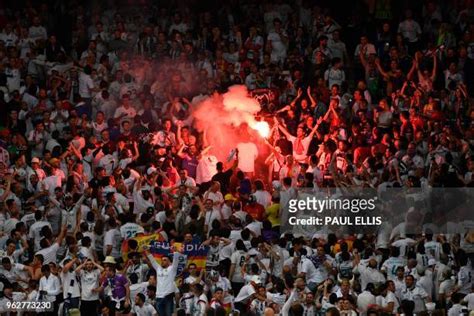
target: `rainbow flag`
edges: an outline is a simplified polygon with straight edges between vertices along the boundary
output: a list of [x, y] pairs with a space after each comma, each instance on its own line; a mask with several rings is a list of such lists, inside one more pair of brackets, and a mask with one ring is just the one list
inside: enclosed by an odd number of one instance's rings
[[182, 248], [183, 250], [181, 255], [179, 257], [178, 274], [179, 276], [188, 264], [192, 263], [196, 264], [198, 270], [205, 268], [206, 264], [207, 254], [209, 250], [209, 246], [202, 246], [200, 239], [195, 239], [190, 243], [171, 243], [164, 241], [152, 241], [150, 245], [150, 252], [154, 257], [159, 264], [162, 257], [171, 253], [171, 248]]
[[128, 239], [124, 240], [121, 247], [122, 257], [124, 261], [127, 261], [129, 252], [138, 252], [140, 253], [143, 252], [143, 246], [149, 245], [155, 241], [165, 241], [162, 235], [158, 233], [154, 233], [156, 234], [143, 235]]

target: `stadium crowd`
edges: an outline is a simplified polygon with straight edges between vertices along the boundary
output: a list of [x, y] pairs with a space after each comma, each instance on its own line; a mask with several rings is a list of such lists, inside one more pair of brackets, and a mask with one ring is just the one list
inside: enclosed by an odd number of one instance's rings
[[[330, 232], [305, 236], [282, 232], [282, 212], [289, 199], [298, 197], [299, 191], [317, 191], [329, 187], [388, 189], [464, 188], [469, 192], [474, 183], [474, 106], [474, 5], [472, 1], [322, 1], [317, 5], [312, 1], [176, 1], [156, 2], [144, 1], [67, 1], [7, 1], [0, 3], [0, 283], [1, 287], [0, 314], [13, 315], [6, 302], [50, 301], [55, 309], [37, 312], [48, 315], [136, 315], [141, 316], [202, 315], [349, 315], [467, 315], [474, 310], [474, 227], [471, 221], [456, 226], [454, 231], [424, 229], [414, 232], [386, 226], [375, 234], [341, 234]], [[274, 98], [262, 105], [262, 115], [271, 126], [271, 135], [263, 141], [238, 143], [228, 160], [218, 161], [206, 133], [199, 133], [193, 123], [193, 108], [213, 93], [224, 93], [231, 85], [245, 85], [248, 90], [273, 94]], [[149, 245], [124, 255], [122, 248], [133, 237], [155, 234], [171, 245], [169, 253], [157, 261]], [[205, 267], [189, 262], [177, 273], [182, 246], [198, 239], [208, 251]]]

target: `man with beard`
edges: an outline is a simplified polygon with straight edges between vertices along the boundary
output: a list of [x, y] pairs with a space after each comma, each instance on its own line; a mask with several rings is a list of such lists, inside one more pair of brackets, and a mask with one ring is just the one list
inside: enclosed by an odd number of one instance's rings
[[148, 260], [148, 264], [153, 267], [156, 271], [157, 282], [156, 285], [156, 296], [157, 300], [156, 307], [159, 315], [172, 315], [174, 308], [174, 294], [176, 290], [175, 280], [179, 262], [180, 253], [175, 248], [172, 258], [170, 255], [164, 256], [161, 260], [161, 264], [158, 263], [153, 255], [148, 251], [149, 247], [145, 247], [144, 251]]

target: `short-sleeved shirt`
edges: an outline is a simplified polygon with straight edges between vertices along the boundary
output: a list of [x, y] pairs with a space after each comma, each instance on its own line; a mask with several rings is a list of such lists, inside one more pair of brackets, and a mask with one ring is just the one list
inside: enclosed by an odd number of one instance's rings
[[141, 307], [135, 305], [132, 312], [138, 316], [150, 316], [157, 315], [157, 311], [155, 309], [151, 304], [147, 303], [146, 303]]
[[122, 275], [118, 274], [114, 276], [115, 277], [105, 279], [102, 284], [103, 289], [104, 288], [109, 287], [110, 291], [107, 296], [112, 296], [112, 298], [120, 300], [126, 296], [126, 291], [125, 286], [128, 285], [128, 280]]

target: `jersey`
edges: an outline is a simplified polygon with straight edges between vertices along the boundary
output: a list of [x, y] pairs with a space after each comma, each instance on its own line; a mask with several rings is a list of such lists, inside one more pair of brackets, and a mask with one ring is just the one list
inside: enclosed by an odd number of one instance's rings
[[139, 225], [135, 223], [127, 223], [123, 225], [122, 225], [120, 229], [121, 238], [126, 239], [137, 237], [135, 236], [140, 233], [144, 233], [144, 228]]
[[337, 265], [337, 266], [339, 273], [340, 278], [343, 278], [352, 279], [353, 275], [353, 265], [352, 261], [348, 260], [349, 261], [343, 261], [338, 264]]
[[207, 255], [206, 268], [208, 271], [218, 267], [219, 263], [219, 257], [220, 251], [222, 248], [221, 242], [216, 246], [209, 245], [209, 250]]
[[387, 279], [390, 280], [394, 280], [396, 277], [396, 271], [398, 267], [403, 267], [406, 265], [406, 261], [404, 258], [396, 257], [389, 257], [382, 265], [382, 266], [381, 270], [385, 271], [387, 275]]

